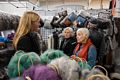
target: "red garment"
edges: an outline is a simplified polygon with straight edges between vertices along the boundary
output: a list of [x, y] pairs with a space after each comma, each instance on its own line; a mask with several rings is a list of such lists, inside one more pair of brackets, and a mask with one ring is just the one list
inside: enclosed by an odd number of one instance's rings
[[112, 0], [112, 16], [115, 16], [115, 10], [116, 4], [116, 0]]
[[82, 46], [84, 47], [80, 49], [80, 52], [79, 49], [81, 45], [79, 44], [78, 43], [74, 50], [74, 54], [76, 54], [77, 50], [78, 52], [79, 50], [78, 57], [82, 58], [86, 60], [87, 58], [87, 54], [89, 47], [92, 43], [90, 39], [86, 40], [88, 41]]

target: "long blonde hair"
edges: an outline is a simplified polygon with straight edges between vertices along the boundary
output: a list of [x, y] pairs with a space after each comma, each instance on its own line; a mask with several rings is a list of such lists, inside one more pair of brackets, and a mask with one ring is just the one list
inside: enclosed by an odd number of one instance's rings
[[31, 23], [40, 19], [40, 16], [36, 13], [32, 11], [26, 11], [20, 19], [20, 20], [17, 30], [13, 39], [13, 45], [16, 50], [17, 48], [17, 44], [20, 38], [20, 37], [25, 35], [32, 30], [31, 29], [32, 24]]

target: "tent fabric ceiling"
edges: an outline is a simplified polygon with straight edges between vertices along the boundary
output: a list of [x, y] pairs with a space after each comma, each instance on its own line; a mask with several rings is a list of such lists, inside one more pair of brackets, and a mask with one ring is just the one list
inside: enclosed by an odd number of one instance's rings
[[47, 6], [45, 5], [50, 6], [59, 5], [63, 4], [64, 5], [68, 4], [71, 5], [75, 5], [73, 4], [77, 5], [80, 4], [78, 5], [88, 6], [90, 10], [91, 8], [94, 9], [107, 9], [109, 5], [110, 0], [37, 0], [39, 1], [39, 5], [42, 6]]
[[3, 2], [6, 1], [4, 2], [9, 1], [15, 1], [13, 2], [20, 1], [30, 1], [28, 0], [0, 0], [1, 1]]
[[[85, 6], [88, 6], [89, 4], [89, 7], [94, 9], [95, 8], [97, 7], [99, 8], [101, 8], [101, 3], [101, 1], [103, 1], [102, 6], [103, 4], [103, 8], [107, 8], [109, 7], [105, 7], [109, 5], [109, 1], [111, 0], [1, 0], [0, 1], [2, 1], [6, 2], [4, 1], [8, 2], [6, 1], [11, 2], [17, 2], [26, 1], [31, 2], [31, 3], [40, 5], [40, 7], [45, 6], [52, 6], [56, 5], [54, 6], [64, 4], [66, 5], [67, 4], [71, 5], [69, 4], [77, 4]], [[100, 7], [98, 7], [99, 6], [100, 6]]]
[[35, 4], [39, 1], [37, 0], [0, 0], [0, 2], [20, 2], [24, 1], [33, 3], [34, 4]]

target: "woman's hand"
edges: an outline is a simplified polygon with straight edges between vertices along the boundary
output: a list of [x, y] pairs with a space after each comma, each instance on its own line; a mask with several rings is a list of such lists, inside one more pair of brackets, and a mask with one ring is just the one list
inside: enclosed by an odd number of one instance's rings
[[86, 61], [86, 60], [75, 55], [72, 55], [70, 58], [73, 60], [78, 61], [76, 62], [82, 61]]
[[80, 58], [76, 56], [75, 59], [77, 62], [81, 61], [81, 59]]
[[74, 58], [75, 60], [76, 55], [72, 55], [70, 58], [73, 60]]
[[80, 62], [80, 58], [78, 56], [74, 55], [73, 55], [70, 57], [73, 61], [73, 59], [78, 62], [79, 60]]

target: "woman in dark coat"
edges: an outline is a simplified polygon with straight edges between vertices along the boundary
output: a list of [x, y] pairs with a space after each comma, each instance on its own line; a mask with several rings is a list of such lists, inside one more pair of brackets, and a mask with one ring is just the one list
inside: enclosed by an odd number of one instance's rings
[[75, 48], [76, 44], [76, 39], [73, 34], [73, 29], [70, 27], [66, 27], [63, 31], [63, 37], [64, 37], [62, 41], [61, 40], [60, 48], [59, 49], [63, 51], [66, 55], [70, 56], [73, 55], [73, 49]]
[[26, 11], [20, 19], [19, 25], [16, 32], [13, 40], [13, 44], [16, 50], [22, 50], [26, 52], [37, 52], [35, 53], [40, 54], [40, 43], [39, 45], [40, 41], [39, 43], [38, 30], [40, 29], [38, 29], [40, 25], [40, 16], [36, 13], [32, 11]]

